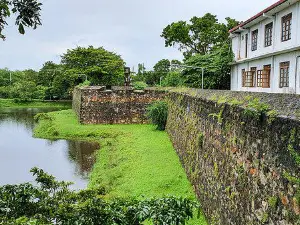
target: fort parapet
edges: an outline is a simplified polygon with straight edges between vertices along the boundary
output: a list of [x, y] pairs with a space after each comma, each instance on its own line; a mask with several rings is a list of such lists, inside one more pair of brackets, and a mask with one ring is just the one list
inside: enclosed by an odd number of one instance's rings
[[166, 92], [164, 91], [160, 91], [154, 88], [147, 88], [144, 90], [135, 90], [130, 87], [112, 87], [110, 91], [103, 87], [84, 87], [82, 88], [78, 87], [74, 89], [73, 100], [73, 109], [76, 113], [81, 124], [141, 124], [149, 122], [146, 117], [146, 109], [149, 104], [160, 99], [165, 96]]
[[82, 123], [90, 124], [103, 123], [146, 123], [145, 109], [148, 104], [165, 96], [169, 108], [167, 126], [167, 131], [189, 179], [201, 204], [209, 224], [228, 225], [257, 225], [264, 224], [285, 225], [300, 224], [300, 95], [258, 93], [189, 89], [181, 88], [164, 91], [153, 89], [147, 89], [143, 91], [135, 91], [131, 89], [117, 88], [109, 90], [99, 87], [79, 88], [75, 89], [73, 107]]

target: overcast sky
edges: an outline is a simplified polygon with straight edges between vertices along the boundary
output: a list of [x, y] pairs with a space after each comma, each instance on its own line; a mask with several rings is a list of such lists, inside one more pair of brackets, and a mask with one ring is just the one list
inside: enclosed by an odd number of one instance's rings
[[7, 37], [6, 41], [0, 41], [0, 68], [7, 67], [11, 69], [29, 69], [27, 68], [39, 69], [45, 61], [53, 61], [58, 63], [60, 60], [60, 55], [70, 48], [92, 45], [96, 47], [102, 46], [106, 49], [120, 54], [129, 67], [135, 66], [139, 63], [144, 63], [148, 70], [159, 60], [164, 58], [173, 59], [181, 59], [182, 55], [176, 48], [168, 48], [164, 47], [164, 40], [160, 36], [163, 28], [174, 21], [183, 20], [188, 20], [194, 16], [200, 17], [209, 12], [218, 16], [219, 20], [223, 21], [225, 17], [231, 17], [241, 21], [245, 20], [277, 1], [278, 0], [251, 0], [251, 5], [248, 0], [83, 0], [42, 0], [43, 4], [42, 13], [42, 19], [43, 25], [36, 30], [28, 30], [24, 36], [19, 34], [11, 19], [9, 25], [5, 31]]

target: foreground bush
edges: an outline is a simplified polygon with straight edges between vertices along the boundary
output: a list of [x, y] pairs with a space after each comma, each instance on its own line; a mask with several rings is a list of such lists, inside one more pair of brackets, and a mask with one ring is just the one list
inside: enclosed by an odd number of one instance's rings
[[168, 111], [168, 106], [166, 102], [162, 101], [158, 101], [153, 103], [147, 108], [147, 115], [154, 125], [156, 125], [158, 130], [165, 130], [166, 125], [167, 121]]
[[0, 224], [58, 224], [67, 225], [71, 224], [84, 225], [112, 225], [116, 224], [125, 225], [139, 225], [146, 221], [150, 221], [157, 225], [173, 225], [185, 224], [185, 221], [192, 218], [196, 203], [191, 200], [182, 198], [170, 197], [159, 199], [140, 200], [132, 199], [116, 199], [109, 201], [102, 199], [105, 193], [105, 189], [74, 191], [69, 189], [70, 183], [56, 181], [54, 177], [37, 168], [33, 168], [31, 171], [36, 177], [37, 186], [27, 183], [16, 185], [8, 185], [0, 187]]

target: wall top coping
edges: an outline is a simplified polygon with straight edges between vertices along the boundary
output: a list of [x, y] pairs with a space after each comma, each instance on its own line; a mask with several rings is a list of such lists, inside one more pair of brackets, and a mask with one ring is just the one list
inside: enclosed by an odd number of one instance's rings
[[168, 91], [170, 93], [178, 93], [200, 99], [213, 101], [217, 103], [226, 103], [231, 105], [235, 105], [239, 106], [243, 108], [251, 108], [253, 104], [259, 107], [263, 105], [268, 107], [270, 111], [275, 111], [278, 116], [284, 117], [300, 121], [300, 95], [294, 94], [271, 93], [255, 92], [230, 91], [228, 90], [206, 90], [186, 88], [169, 88]]
[[185, 95], [200, 99], [213, 101], [217, 103], [225, 103], [237, 105], [245, 108], [254, 103], [262, 104], [262, 103], [268, 106], [270, 110], [276, 111], [280, 116], [287, 117], [293, 119], [300, 120], [300, 95], [294, 94], [265, 93], [261, 92], [243, 92], [239, 91], [219, 90], [205, 90], [189, 88], [185, 88], [177, 87], [179, 88], [157, 87], [149, 87], [144, 90], [136, 90], [132, 87], [116, 86], [112, 86], [111, 89], [108, 89], [104, 86], [92, 86], [90, 87], [76, 87], [76, 89], [80, 89], [82, 91], [101, 91], [105, 92], [124, 91], [139, 93], [156, 91], [159, 92], [176, 93]]

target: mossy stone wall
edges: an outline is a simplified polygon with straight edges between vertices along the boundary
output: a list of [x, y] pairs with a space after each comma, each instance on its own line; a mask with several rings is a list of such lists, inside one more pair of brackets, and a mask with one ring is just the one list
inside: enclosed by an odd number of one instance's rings
[[[259, 94], [231, 92], [188, 90], [175, 90], [168, 93], [167, 98], [169, 109], [169, 113], [167, 125], [167, 131], [199, 199], [205, 214], [210, 223], [224, 225], [230, 224], [241, 225], [272, 224], [300, 224], [300, 123], [296, 115], [287, 114], [283, 115], [284, 111], [295, 112], [300, 108], [299, 96], [293, 95]], [[293, 105], [293, 109], [284, 109], [287, 104]]]
[[77, 87], [74, 91], [73, 98], [73, 109], [76, 113], [80, 122], [84, 124], [141, 124], [149, 122], [146, 117], [146, 109], [149, 104], [160, 99], [166, 95], [165, 91], [160, 91], [155, 89], [135, 90], [129, 87], [112, 87], [109, 91], [104, 87], [86, 87], [81, 88]]

